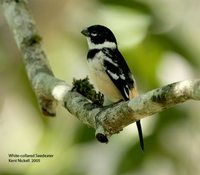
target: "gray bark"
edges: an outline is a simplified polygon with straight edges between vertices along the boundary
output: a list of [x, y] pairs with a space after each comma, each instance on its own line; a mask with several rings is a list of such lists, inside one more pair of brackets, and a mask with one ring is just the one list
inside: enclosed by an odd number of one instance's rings
[[29, 11], [25, 0], [0, 0], [1, 5], [8, 23], [12, 31], [18, 47], [23, 57], [23, 59], [29, 79], [36, 94], [39, 100], [41, 107], [46, 114], [51, 115], [55, 115], [55, 112], [58, 101], [72, 114], [85, 124], [96, 129], [96, 136], [110, 136], [120, 131], [128, 125], [140, 119], [157, 113], [174, 106], [177, 104], [182, 103], [188, 100], [200, 100], [200, 79], [190, 80], [174, 83], [151, 91], [137, 97], [129, 101], [116, 104], [104, 107], [98, 107], [90, 102], [89, 100], [76, 92], [70, 91], [71, 87], [65, 82], [56, 78], [53, 73], [48, 63], [46, 55], [41, 46], [41, 38], [37, 31], [35, 23]]

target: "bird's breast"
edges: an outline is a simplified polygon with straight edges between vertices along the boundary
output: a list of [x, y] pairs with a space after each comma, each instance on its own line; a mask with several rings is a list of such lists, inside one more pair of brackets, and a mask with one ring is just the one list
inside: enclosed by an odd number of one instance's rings
[[108, 98], [112, 101], [114, 102], [123, 99], [123, 98], [120, 92], [116, 86], [114, 84], [107, 74], [105, 70], [104, 63], [104, 57], [103, 53], [99, 52], [101, 53], [96, 54], [94, 58], [90, 59], [88, 59], [88, 63], [90, 75], [91, 80], [95, 87]]

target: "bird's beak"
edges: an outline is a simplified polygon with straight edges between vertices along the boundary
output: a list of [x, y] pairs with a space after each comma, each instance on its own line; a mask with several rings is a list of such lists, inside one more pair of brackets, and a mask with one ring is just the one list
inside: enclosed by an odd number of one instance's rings
[[80, 32], [84, 35], [84, 36], [89, 37], [89, 33], [87, 29], [88, 28], [84, 29]]

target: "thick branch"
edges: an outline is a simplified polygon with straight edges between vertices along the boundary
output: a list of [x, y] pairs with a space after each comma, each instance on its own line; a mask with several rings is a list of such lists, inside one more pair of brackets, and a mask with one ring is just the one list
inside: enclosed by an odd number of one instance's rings
[[128, 125], [138, 120], [143, 118], [157, 113], [181, 103], [190, 100], [200, 100], [200, 80], [198, 79], [196, 80], [188, 80], [171, 84], [151, 91], [137, 97], [127, 102], [122, 102], [112, 107], [106, 109], [102, 109], [97, 115], [97, 121], [101, 127], [103, 125], [106, 134], [111, 135], [118, 132]]
[[27, 0], [0, 0], [0, 2], [3, 8], [4, 12], [4, 14], [10, 27], [14, 34], [15, 39], [18, 47], [20, 49], [27, 72], [28, 77], [31, 82], [33, 87], [37, 92], [36, 94], [40, 102], [42, 110], [50, 115], [54, 115], [55, 113], [55, 108], [56, 104], [54, 100], [53, 100], [48, 96], [44, 96], [44, 93], [39, 91], [36, 87], [34, 83], [36, 77], [40, 77], [40, 74], [43, 73], [53, 76], [53, 74], [48, 63], [46, 56], [44, 52], [41, 48], [41, 38], [37, 31], [35, 23], [30, 14], [28, 10], [27, 4]]
[[35, 23], [30, 14], [25, 0], [0, 0], [2, 6], [8, 23], [14, 34], [15, 39], [20, 50], [21, 51], [29, 79], [40, 101], [43, 111], [47, 112], [50, 115], [54, 115], [57, 102], [61, 102], [66, 109], [84, 123], [94, 128], [95, 128], [98, 139], [104, 142], [108, 141], [106, 137], [119, 132], [126, 126], [138, 120], [153, 114], [163, 111], [163, 110], [184, 102], [191, 99], [196, 100], [200, 100], [200, 80], [190, 80], [171, 84], [158, 89], [153, 90], [137, 97], [131, 100], [132, 101], [123, 102], [109, 106], [103, 107], [99, 107], [90, 102], [88, 99], [77, 93], [70, 91], [71, 87], [61, 80], [55, 78], [50, 68], [45, 54], [41, 47], [40, 41], [40, 37], [35, 26]]

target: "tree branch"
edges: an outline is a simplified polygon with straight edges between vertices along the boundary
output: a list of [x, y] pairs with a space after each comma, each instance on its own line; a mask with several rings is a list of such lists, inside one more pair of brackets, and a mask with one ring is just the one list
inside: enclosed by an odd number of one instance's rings
[[190, 80], [174, 83], [151, 91], [137, 97], [129, 101], [111, 105], [110, 106], [100, 107], [94, 104], [89, 100], [78, 93], [71, 91], [71, 87], [65, 82], [56, 78], [55, 78], [49, 65], [45, 54], [41, 47], [41, 40], [35, 25], [35, 23], [30, 14], [25, 0], [0, 0], [0, 2], [3, 8], [5, 16], [9, 25], [13, 32], [17, 44], [22, 54], [28, 77], [37, 96], [44, 113], [50, 115], [55, 115], [56, 103], [61, 102], [64, 107], [72, 114], [78, 118], [82, 122], [95, 129], [97, 139], [103, 142], [108, 142], [107, 137], [119, 132], [128, 125], [138, 120], [153, 114], [160, 112], [177, 104], [182, 103], [188, 100], [200, 100], [200, 79], [194, 80]]

